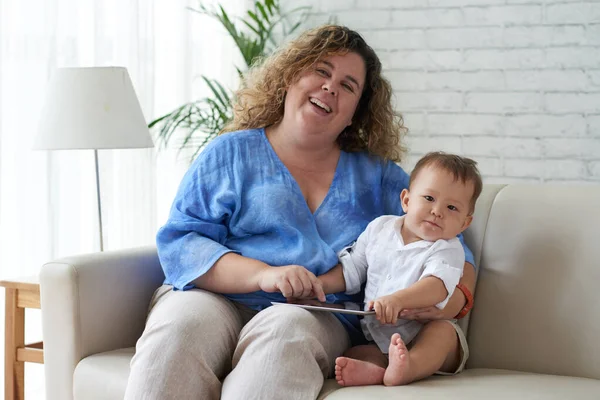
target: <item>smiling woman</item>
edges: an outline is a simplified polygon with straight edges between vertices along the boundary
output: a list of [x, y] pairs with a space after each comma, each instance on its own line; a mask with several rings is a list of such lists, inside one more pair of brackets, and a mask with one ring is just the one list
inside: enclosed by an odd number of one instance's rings
[[[343, 74], [345, 90], [351, 90], [358, 98], [359, 102], [352, 117], [352, 125], [339, 130], [336, 141], [342, 150], [351, 152], [366, 150], [387, 160], [400, 161], [404, 148], [400, 140], [405, 130], [401, 117], [395, 118], [391, 102], [392, 91], [388, 82], [381, 77], [382, 68], [380, 60], [359, 34], [351, 30], [329, 25], [307, 32], [280, 49], [246, 74], [237, 95], [237, 102], [234, 106], [234, 120], [226, 127], [225, 131], [233, 131], [273, 125], [281, 121], [284, 117], [285, 100], [289, 95], [290, 87], [298, 82], [299, 76], [314, 70], [323, 77], [328, 78], [335, 66], [331, 61], [338, 61], [344, 55], [350, 55], [347, 68], [353, 69], [354, 74]], [[360, 70], [364, 68], [362, 81]], [[334, 96], [340, 93], [334, 89]]]
[[[365, 79], [365, 63], [360, 55], [353, 53], [327, 57], [317, 62], [315, 66], [308, 69], [300, 75], [297, 81], [288, 87], [284, 105], [284, 112], [282, 120], [266, 128], [266, 135], [280, 158], [296, 181], [310, 209], [313, 214], [324, 199], [334, 178], [335, 168], [340, 157], [340, 147], [336, 140], [341, 132], [351, 125], [361, 94]], [[288, 146], [292, 142], [296, 146]]]
[[351, 300], [348, 295], [324, 286], [319, 277], [338, 265], [338, 253], [357, 238], [371, 220], [385, 214], [401, 214], [399, 193], [408, 186], [408, 175], [392, 161], [400, 160], [402, 123], [392, 110], [390, 85], [381, 75], [381, 64], [377, 56], [358, 33], [342, 26], [328, 25], [306, 32], [249, 72], [237, 93], [234, 118], [226, 132], [212, 141], [190, 168], [181, 183], [168, 220], [157, 234], [158, 254], [167, 279], [155, 294], [145, 330], [137, 344], [126, 394], [127, 399], [187, 398], [201, 396], [207, 399], [273, 399], [283, 392], [288, 399], [316, 399], [325, 378], [332, 374], [336, 358], [362, 336], [356, 316], [313, 313], [303, 309], [271, 306], [271, 302], [283, 302], [290, 298], [318, 298], [322, 301]]
[[[338, 147], [336, 140], [340, 133], [352, 124], [353, 117], [362, 93], [366, 74], [365, 63], [359, 54], [352, 52], [342, 55], [329, 56], [317, 62], [315, 66], [302, 73], [297, 81], [287, 89], [283, 120], [269, 128], [268, 133], [271, 138], [280, 134], [294, 135], [300, 132], [308, 136], [295, 138], [297, 142], [307, 147], [319, 148], [323, 151], [329, 151], [322, 146]], [[294, 124], [297, 132], [280, 132], [281, 128]]]

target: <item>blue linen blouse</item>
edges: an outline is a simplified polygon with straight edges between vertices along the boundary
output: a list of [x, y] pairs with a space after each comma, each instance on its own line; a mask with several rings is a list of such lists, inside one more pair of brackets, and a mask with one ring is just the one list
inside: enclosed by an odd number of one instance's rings
[[[261, 128], [227, 133], [214, 138], [192, 164], [182, 180], [165, 225], [157, 232], [157, 245], [159, 258], [166, 277], [165, 282], [181, 290], [193, 288], [192, 281], [207, 272], [220, 257], [229, 252], [236, 252], [244, 256], [260, 260], [271, 266], [302, 265], [318, 276], [325, 273], [338, 263], [338, 252], [353, 242], [373, 219], [386, 214], [403, 215], [399, 197], [401, 191], [408, 187], [409, 175], [396, 164], [364, 152], [341, 153], [330, 189], [322, 203], [313, 214], [309, 208], [296, 181], [278, 157]], [[270, 306], [270, 301], [286, 301], [281, 294], [259, 291], [246, 294], [224, 294], [229, 298], [257, 310]], [[328, 301], [349, 299], [347, 295], [341, 293], [328, 297]], [[474, 265], [473, 255], [465, 245], [466, 261]]]

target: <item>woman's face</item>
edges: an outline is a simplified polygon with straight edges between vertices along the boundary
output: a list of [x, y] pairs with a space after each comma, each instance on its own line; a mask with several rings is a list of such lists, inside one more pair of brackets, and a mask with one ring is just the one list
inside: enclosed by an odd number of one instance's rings
[[292, 124], [292, 131], [296, 133], [298, 140], [314, 144], [325, 143], [333, 143], [344, 129], [352, 123], [352, 119], [361, 96], [365, 82], [366, 70], [364, 61], [361, 56], [356, 53], [326, 57], [301, 74], [298, 80], [288, 88], [284, 108], [284, 122]]

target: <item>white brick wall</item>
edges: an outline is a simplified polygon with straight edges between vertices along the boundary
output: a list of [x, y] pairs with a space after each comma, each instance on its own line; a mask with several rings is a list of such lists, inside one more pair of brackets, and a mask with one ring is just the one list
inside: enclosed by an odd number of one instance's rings
[[571, 182], [600, 183], [600, 0], [577, 1], [569, 0], [303, 0], [293, 3], [313, 6], [308, 26], [312, 26], [331, 21], [348, 26], [362, 33], [379, 54], [395, 91], [395, 106], [403, 115], [410, 132], [406, 142], [411, 150], [404, 165], [410, 170], [418, 158], [428, 151], [441, 149], [473, 157], [478, 161], [486, 182]]

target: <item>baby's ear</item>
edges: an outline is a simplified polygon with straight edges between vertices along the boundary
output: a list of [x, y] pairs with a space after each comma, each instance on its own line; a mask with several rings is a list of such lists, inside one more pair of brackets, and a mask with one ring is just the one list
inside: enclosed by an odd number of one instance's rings
[[473, 219], [473, 217], [472, 215], [468, 215], [466, 218], [462, 228], [462, 231], [466, 230], [470, 225]]
[[400, 199], [402, 208], [405, 213], [409, 212], [408, 211], [408, 206], [410, 194], [408, 189], [403, 189], [400, 195]]

